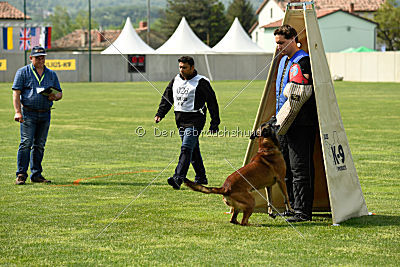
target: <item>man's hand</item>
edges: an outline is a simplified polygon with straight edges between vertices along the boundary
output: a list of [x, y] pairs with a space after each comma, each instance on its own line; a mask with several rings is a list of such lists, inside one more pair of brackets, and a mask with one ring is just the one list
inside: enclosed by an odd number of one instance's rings
[[219, 129], [218, 126], [210, 126], [209, 131], [209, 132], [213, 134], [218, 133]]
[[48, 96], [48, 100], [53, 101], [57, 101], [61, 99], [62, 97], [62, 93], [60, 92], [56, 94], [51, 94]]
[[157, 116], [155, 116], [154, 121], [155, 119], [155, 123], [159, 123], [162, 119], [161, 117]]
[[16, 114], [15, 112], [14, 120], [17, 122], [23, 123], [24, 122], [23, 117], [21, 113], [22, 112], [17, 112]]

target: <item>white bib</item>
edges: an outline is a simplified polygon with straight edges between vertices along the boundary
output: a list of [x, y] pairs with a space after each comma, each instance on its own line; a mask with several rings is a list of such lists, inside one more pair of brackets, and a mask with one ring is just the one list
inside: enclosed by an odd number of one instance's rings
[[208, 81], [208, 79], [201, 75], [197, 75], [191, 79], [187, 80], [182, 79], [179, 74], [175, 78], [173, 85], [174, 110], [174, 111], [187, 112], [196, 112], [200, 110], [194, 110], [195, 95], [196, 91], [199, 81], [203, 78]]

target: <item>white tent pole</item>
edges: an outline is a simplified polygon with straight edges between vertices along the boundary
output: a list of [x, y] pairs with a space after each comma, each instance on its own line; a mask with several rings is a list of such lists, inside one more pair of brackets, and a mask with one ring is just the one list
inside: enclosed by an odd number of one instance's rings
[[208, 73], [208, 75], [211, 82], [213, 79], [210, 69], [208, 59], [207, 54], [204, 54], [206, 65]]

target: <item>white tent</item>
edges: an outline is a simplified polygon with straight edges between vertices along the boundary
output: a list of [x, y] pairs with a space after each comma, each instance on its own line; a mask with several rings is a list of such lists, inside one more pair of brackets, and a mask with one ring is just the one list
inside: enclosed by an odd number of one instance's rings
[[154, 54], [155, 50], [146, 44], [138, 35], [132, 25], [130, 18], [128, 17], [126, 21], [125, 25], [122, 31], [118, 37], [113, 44], [108, 47], [108, 48], [101, 52], [101, 54]]
[[211, 48], [202, 42], [195, 34], [192, 30], [184, 17], [182, 17], [181, 21], [177, 28], [171, 37], [160, 47], [156, 51], [157, 53], [162, 54], [177, 54], [181, 55], [186, 54], [207, 54], [212, 53]]
[[214, 52], [221, 53], [234, 53], [253, 54], [257, 54], [268, 53], [261, 48], [255, 43], [253, 42], [243, 28], [239, 21], [237, 17], [236, 17], [229, 30], [226, 34], [212, 49]]

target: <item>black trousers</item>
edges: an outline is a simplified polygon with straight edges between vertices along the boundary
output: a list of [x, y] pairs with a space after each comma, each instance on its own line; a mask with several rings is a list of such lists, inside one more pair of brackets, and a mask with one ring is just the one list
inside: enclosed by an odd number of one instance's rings
[[314, 172], [313, 155], [316, 131], [316, 126], [306, 126], [292, 125], [285, 135], [278, 136], [284, 158], [287, 166], [287, 170], [285, 179], [290, 203], [296, 214], [299, 213], [311, 218], [312, 214], [312, 208], [314, 196]]

